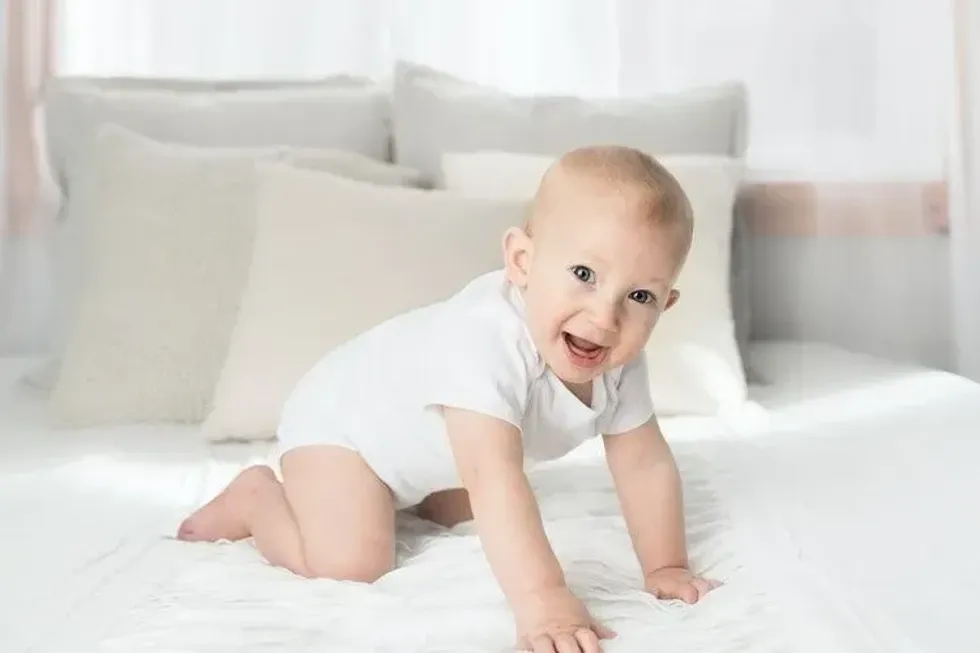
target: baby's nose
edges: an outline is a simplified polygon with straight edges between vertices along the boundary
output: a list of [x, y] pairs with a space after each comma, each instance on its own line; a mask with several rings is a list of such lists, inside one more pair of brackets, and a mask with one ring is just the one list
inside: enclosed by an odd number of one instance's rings
[[618, 315], [616, 305], [610, 302], [603, 302], [599, 301], [594, 303], [591, 312], [591, 321], [594, 327], [605, 332], [612, 332], [616, 331], [618, 322]]

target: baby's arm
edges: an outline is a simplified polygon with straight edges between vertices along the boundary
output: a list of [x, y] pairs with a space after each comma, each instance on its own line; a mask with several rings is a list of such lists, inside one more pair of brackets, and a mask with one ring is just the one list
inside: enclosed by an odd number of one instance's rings
[[604, 437], [606, 457], [632, 540], [645, 577], [662, 568], [686, 568], [688, 564], [681, 480], [672, 452], [661, 434], [655, 418], [651, 418], [648, 422], [626, 433]]
[[523, 446], [520, 432], [515, 426], [498, 419], [470, 411], [445, 408], [445, 422], [459, 473], [468, 494], [477, 529], [489, 561], [510, 603], [522, 603], [527, 596], [565, 587], [563, 572], [546, 536], [537, 503], [523, 468]]
[[604, 437], [606, 456], [630, 535], [643, 573], [646, 589], [660, 598], [682, 600], [693, 604], [719, 584], [699, 577], [690, 571], [686, 542], [682, 484], [676, 462], [655, 418], [651, 417], [646, 423], [622, 434]]
[[643, 572], [646, 590], [661, 598], [676, 598], [693, 603], [717, 584], [694, 576], [689, 569], [681, 478], [674, 458], [657, 422], [652, 403], [646, 355], [642, 352], [636, 359], [625, 365], [618, 386], [618, 406], [609, 423], [604, 425], [604, 441], [606, 456], [630, 535]]
[[521, 647], [528, 648], [543, 646], [549, 650], [598, 652], [598, 638], [613, 634], [593, 620], [579, 600], [567, 588], [563, 572], [546, 536], [536, 499], [523, 469], [523, 445], [520, 429], [504, 421], [475, 412], [444, 407], [444, 417], [449, 438], [461, 479], [468, 492], [476, 527], [489, 563], [515, 615]]

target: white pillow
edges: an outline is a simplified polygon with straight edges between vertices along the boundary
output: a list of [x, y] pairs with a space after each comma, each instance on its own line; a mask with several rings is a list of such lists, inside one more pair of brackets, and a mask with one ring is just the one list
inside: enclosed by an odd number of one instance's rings
[[367, 185], [332, 175], [268, 164], [260, 172], [257, 233], [248, 282], [224, 367], [214, 393], [214, 408], [202, 428], [206, 440], [250, 440], [274, 438], [282, 406], [300, 379], [321, 357], [344, 342], [395, 314], [447, 298], [475, 277], [502, 266], [502, 237], [507, 227], [522, 224], [527, 202], [484, 200], [445, 192]]
[[79, 230], [82, 257], [69, 261], [70, 276], [77, 282], [61, 364], [50, 400], [57, 422], [75, 426], [130, 422], [200, 422], [206, 416], [211, 394], [222, 365], [248, 271], [255, 221], [255, 162], [265, 160], [295, 160], [381, 184], [410, 183], [419, 177], [412, 171], [335, 150], [314, 151], [283, 148], [206, 148], [157, 142], [112, 124], [99, 130], [87, 173], [78, 176], [73, 195], [73, 227]]
[[[742, 160], [723, 156], [675, 155], [658, 159], [678, 180], [689, 196], [695, 216], [694, 239], [689, 257], [676, 285], [681, 295], [678, 303], [663, 315], [646, 348], [650, 363], [651, 392], [660, 414], [719, 414], [738, 407], [747, 397], [747, 381], [736, 341], [730, 294], [730, 271], [732, 210], [743, 171]], [[448, 153], [442, 157], [442, 178], [446, 188], [479, 197], [528, 199], [532, 197], [544, 172], [554, 161], [556, 157], [485, 151], [473, 153]]]

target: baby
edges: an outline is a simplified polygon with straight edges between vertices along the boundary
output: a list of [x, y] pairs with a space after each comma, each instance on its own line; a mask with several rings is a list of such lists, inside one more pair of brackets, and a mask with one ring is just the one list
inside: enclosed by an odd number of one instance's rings
[[525, 470], [537, 462], [555, 459], [601, 433], [610, 472], [649, 593], [693, 603], [717, 585], [689, 569], [679, 473], [654, 416], [643, 349], [660, 315], [679, 300], [674, 284], [692, 243], [692, 210], [675, 177], [649, 156], [624, 146], [593, 146], [567, 152], [543, 175], [526, 227], [509, 229], [503, 236], [504, 269], [478, 277], [449, 299], [393, 318], [329, 353], [302, 379], [284, 407], [278, 432], [282, 483], [268, 466], [245, 469], [224, 491], [182, 523], [177, 537], [188, 541], [251, 538], [268, 561], [304, 576], [372, 582], [393, 568], [395, 557], [395, 511], [412, 508], [422, 517], [446, 526], [473, 519], [491, 568], [515, 616], [521, 645], [534, 651], [599, 652], [599, 639], [613, 636], [570, 591], [548, 540]]

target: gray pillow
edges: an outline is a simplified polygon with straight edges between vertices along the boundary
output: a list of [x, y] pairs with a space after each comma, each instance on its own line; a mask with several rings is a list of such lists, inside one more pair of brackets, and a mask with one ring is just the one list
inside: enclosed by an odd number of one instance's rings
[[234, 80], [224, 81], [159, 79], [66, 77], [49, 80], [45, 92], [45, 133], [51, 172], [64, 195], [70, 195], [71, 165], [84, 165], [95, 133], [106, 123], [113, 123], [160, 141], [219, 147], [258, 147], [279, 146], [339, 149], [386, 160], [389, 148], [390, 95], [386, 89], [370, 81], [346, 75], [313, 80]]
[[[514, 96], [413, 63], [399, 62], [395, 71], [392, 114], [394, 158], [399, 163], [421, 171], [432, 185], [439, 185], [441, 155], [447, 152], [469, 152], [491, 149], [523, 153], [556, 155], [573, 148], [595, 143], [628, 145], [659, 156], [671, 154], [716, 154], [743, 156], [747, 147], [747, 91], [742, 83], [730, 83], [637, 99], [607, 100], [550, 96]], [[760, 381], [748, 364], [748, 344], [751, 336], [750, 283], [747, 266], [748, 251], [743, 212], [736, 207], [732, 241], [731, 295], [736, 339], [749, 383]]]

